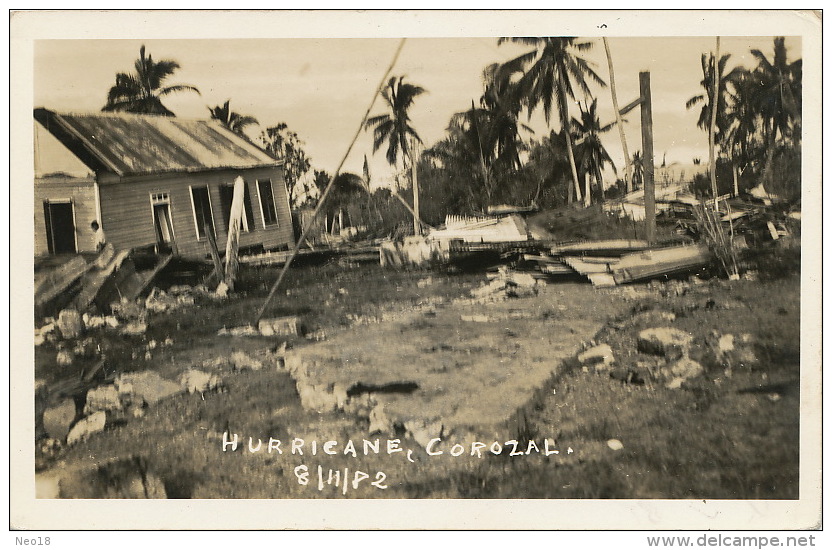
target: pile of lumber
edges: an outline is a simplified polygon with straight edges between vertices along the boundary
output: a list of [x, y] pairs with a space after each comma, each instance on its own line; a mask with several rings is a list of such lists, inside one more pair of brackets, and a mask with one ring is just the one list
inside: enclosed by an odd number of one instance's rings
[[543, 273], [551, 275], [580, 275], [586, 277], [596, 286], [611, 286], [692, 271], [708, 264], [712, 259], [712, 254], [705, 245], [690, 244], [660, 248], [649, 246], [646, 242], [622, 240], [620, 241], [600, 241], [554, 246], [550, 254], [538, 255], [524, 255], [524, 260], [531, 262]]

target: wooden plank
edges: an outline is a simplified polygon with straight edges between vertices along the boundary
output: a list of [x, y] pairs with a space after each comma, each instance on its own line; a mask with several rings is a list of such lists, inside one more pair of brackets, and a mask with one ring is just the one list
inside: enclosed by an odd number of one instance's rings
[[683, 246], [631, 255], [623, 258], [617, 267], [613, 271], [614, 280], [618, 284], [636, 281], [653, 277], [670, 274], [695, 268], [707, 264], [711, 259], [711, 254], [707, 247], [701, 246]]
[[36, 281], [35, 298], [35, 305], [40, 306], [50, 301], [66, 290], [70, 286], [88, 271], [93, 266], [85, 261], [82, 256], [77, 256], [59, 268], [56, 269]]
[[168, 264], [174, 256], [172, 254], [161, 257], [159, 262], [150, 270], [137, 272], [138, 278], [138, 284], [127, 287], [120, 287], [121, 295], [129, 300], [134, 300], [141, 295], [144, 290], [149, 286], [158, 275]]
[[550, 251], [554, 254], [560, 254], [572, 252], [576, 253], [606, 251], [614, 252], [619, 250], [622, 254], [629, 252], [640, 250], [645, 250], [650, 248], [650, 244], [645, 240], [615, 239], [606, 239], [608, 240], [590, 241], [586, 241], [574, 243], [567, 243], [554, 246]]
[[122, 250], [117, 252], [111, 261], [102, 269], [96, 269], [92, 270], [86, 275], [82, 281], [82, 288], [74, 303], [75, 306], [78, 311], [85, 311], [93, 302], [101, 288], [130, 254], [130, 250]]

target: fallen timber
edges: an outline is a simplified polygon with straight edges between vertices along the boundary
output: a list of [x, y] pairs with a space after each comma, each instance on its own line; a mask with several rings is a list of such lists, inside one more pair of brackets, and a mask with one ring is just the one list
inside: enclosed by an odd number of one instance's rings
[[640, 253], [623, 256], [618, 264], [612, 269], [612, 275], [616, 284], [638, 281], [664, 275], [671, 275], [691, 270], [705, 265], [712, 260], [712, 255], [709, 249], [703, 245], [692, 245], [647, 251]]
[[140, 296], [172, 259], [172, 255], [159, 256], [155, 254], [140, 257], [136, 251], [131, 249], [115, 251], [109, 244], [93, 259], [89, 261], [82, 255], [78, 255], [56, 268], [44, 270], [36, 274], [35, 289], [35, 304], [38, 317], [68, 306], [79, 312], [87, 311], [94, 306], [103, 311], [108, 309], [111, 303], [123, 300], [134, 300]]
[[[578, 274], [587, 278], [596, 286], [609, 286], [645, 280], [656, 277], [669, 276], [693, 270], [709, 263], [713, 256], [706, 246], [689, 244], [659, 248], [648, 248], [634, 252], [609, 256], [589, 255], [567, 255], [566, 252], [575, 253], [585, 252], [598, 254], [604, 251], [608, 253], [614, 250], [613, 241], [600, 241], [596, 243], [582, 243], [551, 249], [562, 251], [557, 255], [540, 255], [526, 254], [522, 256], [523, 260], [536, 263], [539, 271], [549, 275], [565, 276]], [[619, 249], [641, 245], [632, 241], [618, 241]]]
[[36, 308], [43, 307], [59, 295], [68, 290], [69, 287], [83, 276], [88, 270], [92, 268], [92, 264], [88, 264], [82, 256], [76, 256], [69, 261], [58, 268], [47, 271], [43, 273], [36, 273], [35, 278], [35, 284], [34, 301]]

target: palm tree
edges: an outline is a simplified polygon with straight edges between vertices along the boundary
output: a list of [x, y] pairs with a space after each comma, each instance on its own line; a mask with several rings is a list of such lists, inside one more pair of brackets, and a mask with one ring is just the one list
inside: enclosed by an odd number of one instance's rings
[[534, 132], [530, 127], [517, 121], [522, 108], [521, 101], [514, 82], [514, 77], [520, 72], [515, 68], [509, 65], [500, 65], [495, 63], [486, 67], [483, 72], [484, 92], [480, 100], [480, 104], [484, 112], [487, 126], [483, 127], [483, 132], [487, 137], [486, 141], [490, 149], [494, 147], [495, 161], [498, 165], [510, 170], [516, 170], [520, 168], [520, 153], [526, 149], [519, 135], [521, 128], [532, 134]]
[[364, 125], [366, 129], [373, 128], [373, 152], [377, 151], [386, 141], [387, 145], [386, 157], [390, 166], [397, 166], [400, 150], [403, 161], [403, 168], [411, 167], [411, 185], [413, 193], [413, 200], [414, 234], [419, 235], [421, 231], [421, 222], [419, 216], [419, 195], [416, 176], [416, 164], [412, 150], [407, 140], [412, 139], [414, 144], [423, 142], [411, 125], [408, 112], [415, 98], [425, 92], [424, 88], [413, 84], [403, 82], [404, 77], [391, 77], [381, 94], [387, 103], [391, 112], [369, 118]]
[[802, 59], [791, 63], [787, 62], [787, 53], [783, 37], [775, 37], [774, 42], [774, 54], [771, 62], [760, 50], [752, 49], [751, 53], [758, 60], [758, 65], [752, 74], [757, 86], [754, 99], [754, 103], [763, 120], [763, 130], [767, 138], [767, 152], [762, 178], [763, 183], [767, 183], [771, 172], [771, 165], [778, 136], [782, 138], [792, 137], [795, 146], [800, 142], [802, 87]]
[[757, 149], [758, 139], [758, 123], [761, 118], [753, 103], [756, 89], [756, 85], [753, 75], [748, 71], [742, 68], [731, 81], [731, 96], [728, 106], [727, 116], [729, 124], [722, 134], [720, 146], [729, 156], [731, 162], [735, 196], [739, 191], [739, 175], [752, 165], [752, 150]]
[[637, 185], [643, 184], [643, 177], [644, 171], [643, 160], [642, 156], [641, 151], [637, 151], [633, 153], [631, 162], [633, 169], [632, 174], [633, 188], [637, 190]]
[[571, 119], [578, 139], [575, 147], [581, 168], [587, 178], [587, 184], [584, 196], [584, 204], [588, 207], [591, 203], [591, 196], [589, 184], [589, 176], [595, 181], [596, 186], [600, 187], [602, 201], [604, 196], [602, 170], [606, 164], [610, 164], [615, 172], [615, 166], [612, 160], [601, 141], [601, 134], [607, 132], [614, 126], [615, 122], [602, 126], [597, 113], [597, 99], [593, 99], [592, 103], [587, 106], [581, 106], [581, 119]]
[[[690, 109], [699, 104], [703, 105], [696, 126], [708, 132], [712, 115], [711, 108], [713, 104], [714, 76], [714, 54], [702, 54], [701, 63], [703, 78], [700, 83], [705, 92], [692, 97], [686, 102], [686, 108]], [[716, 115], [716, 131], [715, 140], [719, 142], [730, 124], [729, 109], [731, 102], [731, 93], [727, 86], [721, 83], [730, 83], [739, 78], [742, 69], [738, 67], [725, 74], [725, 69], [731, 54], [721, 56], [718, 66], [719, 90]]]
[[391, 77], [381, 94], [387, 103], [390, 112], [369, 118], [364, 125], [366, 129], [373, 128], [373, 151], [376, 152], [386, 141], [387, 145], [386, 158], [391, 166], [397, 166], [400, 149], [404, 163], [411, 161], [408, 138], [412, 138], [421, 144], [421, 139], [411, 125], [408, 112], [413, 103], [415, 98], [425, 92], [422, 87], [408, 83], [403, 82], [404, 76], [397, 77]]
[[230, 109], [230, 100], [227, 100], [224, 104], [213, 107], [209, 107], [211, 118], [218, 121], [231, 131], [239, 135], [244, 135], [244, 129], [249, 126], [259, 124], [256, 118], [251, 116], [243, 115], [235, 112]]
[[587, 96], [592, 96], [586, 79], [588, 79], [601, 86], [607, 85], [592, 68], [589, 62], [577, 54], [592, 48], [592, 42], [580, 41], [574, 37], [516, 37], [512, 38], [501, 38], [498, 43], [509, 41], [524, 45], [532, 46], [534, 49], [508, 62], [509, 67], [522, 69], [523, 73], [517, 83], [517, 89], [528, 108], [529, 116], [541, 102], [545, 118], [549, 124], [553, 100], [557, 106], [559, 118], [567, 140], [567, 149], [575, 190], [575, 196], [580, 200], [581, 194], [571, 138], [570, 121], [568, 105], [569, 98], [574, 100], [576, 87]]
[[183, 91], [192, 91], [199, 94], [199, 90], [195, 86], [181, 85], [162, 86], [165, 80], [173, 74], [180, 66], [176, 61], [168, 60], [154, 61], [150, 55], [145, 56], [145, 46], [141, 45], [140, 56], [135, 63], [135, 73], [117, 73], [116, 82], [108, 92], [107, 102], [101, 111], [110, 112], [129, 112], [134, 113], [157, 114], [168, 116], [176, 116], [162, 104], [161, 98], [172, 93]]

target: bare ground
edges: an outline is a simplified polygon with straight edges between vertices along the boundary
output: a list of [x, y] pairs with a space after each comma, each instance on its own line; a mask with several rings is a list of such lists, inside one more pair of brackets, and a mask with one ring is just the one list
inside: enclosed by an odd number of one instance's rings
[[[140, 456], [161, 479], [170, 498], [797, 498], [799, 403], [799, 280], [795, 277], [774, 282], [718, 282], [683, 288], [669, 284], [602, 291], [585, 284], [549, 285], [553, 310], [567, 313], [540, 321], [551, 326], [552, 336], [571, 329], [570, 316], [593, 320], [603, 327], [593, 340], [610, 344], [617, 359], [614, 373], [584, 369], [572, 358], [565, 361], [505, 425], [525, 455], [511, 456], [509, 444], [497, 456], [486, 451], [472, 457], [470, 447], [454, 458], [448, 445], [442, 455], [431, 456], [405, 433], [369, 434], [367, 419], [339, 412], [321, 414], [302, 408], [290, 375], [278, 368], [224, 373], [226, 392], [174, 396], [147, 409], [144, 417], [125, 420], [80, 443], [36, 460], [45, 474], [95, 468], [114, 459]], [[293, 269], [282, 294], [266, 315], [301, 315], [309, 333], [334, 337], [360, 323], [430, 304], [441, 307], [483, 282], [484, 276], [382, 271], [378, 266], [329, 266]], [[241, 295], [226, 303], [207, 303], [151, 317], [147, 335], [130, 339], [103, 337], [110, 371], [153, 369], [172, 379], [183, 370], [229, 354], [233, 350], [262, 355], [281, 342], [275, 339], [218, 337], [217, 329], [245, 324], [260, 303], [276, 272], [263, 269], [246, 272]], [[730, 368], [709, 359], [704, 344], [690, 353], [705, 366], [705, 374], [678, 389], [666, 389], [658, 359], [636, 352], [635, 335], [650, 322], [633, 321], [648, 310], [672, 312], [677, 318], [668, 324], [691, 333], [701, 343], [712, 333], [753, 333], [758, 361], [752, 366]], [[38, 347], [36, 376], [49, 382], [85, 367], [82, 359], [67, 371], [54, 365], [55, 347], [49, 344]], [[327, 483], [328, 471], [345, 473], [352, 482], [358, 469], [370, 477], [355, 484]], [[511, 330], [511, 344], [541, 351], [540, 338], [524, 340], [524, 333]], [[223, 432], [240, 436], [237, 451], [223, 451]], [[363, 440], [380, 440], [381, 452], [363, 454]], [[289, 453], [289, 445], [294, 438], [305, 439], [304, 455]], [[269, 437], [281, 440], [283, 454], [265, 452]], [[247, 450], [248, 436], [263, 440], [260, 452]], [[323, 452], [322, 445], [330, 439], [338, 442], [334, 456]], [[387, 453], [386, 442], [397, 439], [404, 451]], [[358, 446], [357, 457], [342, 452], [350, 439]], [[288, 342], [295, 347], [315, 346], [314, 342], [301, 338]], [[149, 341], [174, 340], [170, 346], [149, 349]], [[546, 440], [561, 453], [544, 456], [543, 447]], [[611, 449], [610, 440], [618, 440], [621, 449]], [[310, 442], [318, 442], [313, 456]]]

